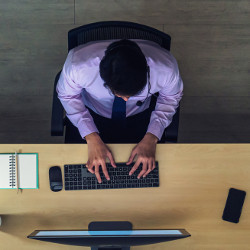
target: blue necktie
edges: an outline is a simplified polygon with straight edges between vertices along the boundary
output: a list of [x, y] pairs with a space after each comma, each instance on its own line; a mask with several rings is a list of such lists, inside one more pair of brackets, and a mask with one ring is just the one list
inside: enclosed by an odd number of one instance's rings
[[112, 119], [118, 122], [120, 122], [125, 121], [126, 117], [126, 101], [125, 101], [120, 97], [115, 96], [115, 97], [112, 110]]

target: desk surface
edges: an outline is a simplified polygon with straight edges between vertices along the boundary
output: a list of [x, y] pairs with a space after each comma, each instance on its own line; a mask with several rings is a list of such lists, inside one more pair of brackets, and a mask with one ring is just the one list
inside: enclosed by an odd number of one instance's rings
[[[71, 191], [63, 191], [56, 193], [50, 191], [48, 173], [50, 166], [57, 165], [62, 166], [71, 163], [85, 163], [87, 159], [87, 145], [67, 145], [63, 144], [57, 145], [36, 144], [14, 145], [0, 144], [0, 153], [18, 150], [22, 152], [39, 152], [39, 190], [25, 190], [17, 194], [16, 190], [0, 190], [0, 212], [3, 221], [0, 230], [0, 249], [6, 250], [21, 249], [29, 250], [52, 249], [90, 249], [83, 247], [61, 245], [33, 240], [25, 238], [35, 229], [87, 229], [88, 223], [92, 221], [122, 220], [133, 222], [133, 229], [164, 229], [185, 228], [192, 236], [186, 239], [138, 247], [130, 247], [132, 249], [162, 249], [249, 249], [250, 217], [250, 201], [247, 194], [239, 224], [226, 222], [221, 219], [229, 188], [232, 187], [244, 190], [248, 193], [250, 188], [250, 144], [170, 144], [157, 146], [156, 158], [159, 162], [160, 188]], [[117, 162], [126, 162], [134, 145], [120, 145], [114, 144], [109, 146]]]

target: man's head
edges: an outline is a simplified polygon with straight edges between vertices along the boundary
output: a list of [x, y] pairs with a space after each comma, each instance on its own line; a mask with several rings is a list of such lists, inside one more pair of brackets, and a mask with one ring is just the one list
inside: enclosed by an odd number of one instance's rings
[[148, 68], [146, 59], [139, 46], [135, 42], [128, 40], [124, 39], [113, 43], [108, 46], [105, 52], [105, 55], [100, 64], [100, 75], [104, 82], [104, 86], [109, 88], [112, 92], [114, 94], [121, 97], [129, 97], [133, 96], [137, 94], [143, 90], [147, 82], [147, 72]]

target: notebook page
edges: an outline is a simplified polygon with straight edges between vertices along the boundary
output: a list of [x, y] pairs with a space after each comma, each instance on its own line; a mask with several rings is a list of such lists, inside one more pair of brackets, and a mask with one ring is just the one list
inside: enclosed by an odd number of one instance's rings
[[10, 166], [9, 165], [10, 154], [1, 154], [0, 157], [0, 188], [4, 189], [11, 188], [13, 187], [11, 186], [10, 185], [10, 176], [9, 172]]
[[38, 188], [37, 177], [37, 154], [18, 154], [18, 172], [19, 188], [25, 189], [26, 188]]

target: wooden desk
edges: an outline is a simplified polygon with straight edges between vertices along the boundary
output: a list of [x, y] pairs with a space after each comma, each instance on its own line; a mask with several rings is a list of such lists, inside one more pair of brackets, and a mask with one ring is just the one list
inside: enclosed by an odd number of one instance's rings
[[[158, 145], [156, 158], [159, 162], [160, 170], [160, 188], [75, 191], [63, 191], [56, 193], [50, 191], [48, 172], [50, 166], [57, 165], [62, 166], [69, 163], [85, 163], [87, 159], [87, 145], [29, 145], [0, 145], [0, 152], [11, 152], [19, 149], [23, 152], [39, 152], [39, 178], [40, 186], [39, 190], [23, 190], [22, 194], [17, 194], [16, 190], [0, 190], [0, 211], [3, 221], [0, 231], [0, 249], [6, 250], [21, 249], [29, 250], [52, 249], [90, 249], [85, 247], [69, 246], [31, 240], [26, 238], [34, 229], [87, 229], [88, 223], [92, 221], [123, 220], [132, 221], [134, 229], [155, 229], [184, 228], [193, 235], [186, 239], [139, 247], [132, 247], [132, 249], [159, 249], [224, 249], [250, 249], [249, 235], [250, 231], [250, 201], [247, 194], [239, 224], [228, 223], [221, 219], [229, 188], [232, 187], [245, 190], [249, 193], [250, 185], [250, 144], [176, 144]], [[127, 160], [134, 145], [109, 145], [117, 162], [123, 162]]]

